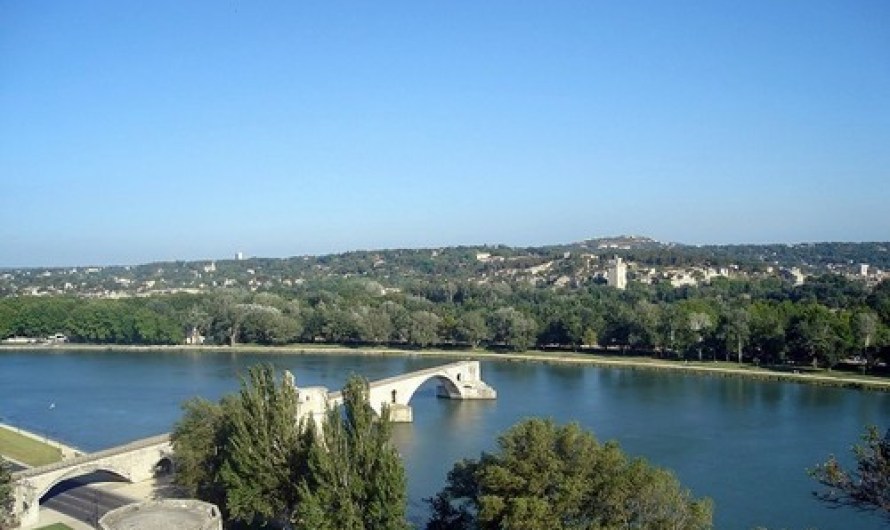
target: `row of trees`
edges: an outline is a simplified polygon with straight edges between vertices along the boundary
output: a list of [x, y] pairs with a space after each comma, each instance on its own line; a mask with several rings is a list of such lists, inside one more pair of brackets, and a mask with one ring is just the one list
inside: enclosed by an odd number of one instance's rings
[[791, 290], [768, 279], [761, 282], [720, 280], [701, 288], [679, 290], [638, 284], [623, 292], [599, 285], [579, 290], [542, 289], [522, 284], [431, 283], [417, 282], [407, 289], [393, 292], [368, 279], [315, 282], [287, 292], [212, 291], [206, 294], [111, 300], [67, 298], [0, 298], [0, 336], [40, 336], [61, 331], [77, 342], [128, 344], [181, 344], [187, 333], [195, 329], [216, 344], [242, 343], [277, 344], [316, 342], [348, 344], [391, 344], [418, 347], [450, 345], [468, 347], [488, 346], [522, 350], [532, 347], [578, 348], [597, 345], [621, 351], [636, 350], [681, 358], [755, 360], [766, 363], [804, 363], [831, 367], [841, 359], [858, 356], [870, 365], [890, 357], [890, 282], [884, 282], [869, 293], [860, 285], [835, 276], [819, 278]]
[[[345, 386], [343, 409], [329, 409], [322, 427], [311, 420], [295, 425], [296, 402], [292, 382], [286, 377], [278, 384], [271, 367], [252, 367], [238, 395], [227, 396], [218, 403], [196, 400], [185, 403], [185, 414], [172, 433], [177, 466], [176, 480], [189, 494], [219, 505], [231, 528], [386, 529], [407, 528], [405, 471], [390, 439], [391, 429], [387, 410], [377, 419], [368, 402], [367, 382], [352, 376]], [[710, 529], [712, 514], [709, 500], [693, 498], [668, 471], [652, 467], [641, 459], [629, 460], [615, 443], [602, 444], [576, 425], [558, 426], [550, 421], [531, 419], [518, 424], [498, 439], [498, 452], [484, 453], [480, 459], [458, 462], [448, 476], [447, 486], [429, 502], [433, 512], [426, 528], [433, 530], [576, 528]]]

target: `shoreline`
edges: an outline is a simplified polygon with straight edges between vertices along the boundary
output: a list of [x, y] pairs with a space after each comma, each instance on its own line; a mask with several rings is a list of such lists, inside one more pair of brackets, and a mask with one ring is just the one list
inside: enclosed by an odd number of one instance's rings
[[418, 356], [518, 362], [534, 362], [589, 365], [614, 368], [673, 371], [701, 375], [728, 377], [737, 377], [878, 391], [890, 392], [890, 379], [871, 376], [860, 376], [847, 374], [827, 375], [823, 372], [817, 374], [802, 372], [783, 372], [747, 365], [739, 365], [722, 361], [685, 362], [664, 360], [641, 356], [615, 357], [592, 353], [527, 351], [523, 352], [494, 352], [483, 350], [452, 350], [432, 349], [416, 350], [387, 347], [352, 347], [333, 345], [297, 344], [282, 346], [268, 346], [241, 344], [235, 346], [193, 345], [112, 345], [74, 344], [38, 345], [0, 345], [0, 353], [15, 351], [44, 351], [52, 354], [54, 350], [93, 352], [105, 352], [236, 353], [300, 355], [337, 355]]

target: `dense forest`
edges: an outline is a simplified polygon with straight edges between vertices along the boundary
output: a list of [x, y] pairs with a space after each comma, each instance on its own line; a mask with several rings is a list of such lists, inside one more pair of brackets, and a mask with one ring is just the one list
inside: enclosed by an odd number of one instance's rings
[[630, 283], [625, 291], [594, 283], [578, 288], [543, 288], [522, 282], [441, 280], [433, 278], [403, 279], [400, 288], [387, 288], [372, 279], [333, 277], [309, 281], [291, 287], [262, 291], [218, 289], [203, 293], [105, 299], [94, 299], [70, 296], [42, 297], [19, 296], [0, 299], [0, 337], [20, 336], [39, 337], [61, 332], [74, 342], [109, 344], [182, 344], [190, 331], [202, 334], [210, 344], [252, 344], [331, 343], [353, 345], [386, 345], [419, 348], [433, 347], [511, 349], [546, 348], [585, 349], [594, 346], [617, 353], [638, 352], [673, 358], [734, 360], [770, 364], [790, 364], [832, 367], [845, 360], [853, 360], [869, 370], [888, 360], [890, 348], [890, 282], [884, 281], [873, 288], [839, 275], [823, 274], [796, 286], [779, 278], [747, 279], [714, 278], [708, 285], [679, 287]]

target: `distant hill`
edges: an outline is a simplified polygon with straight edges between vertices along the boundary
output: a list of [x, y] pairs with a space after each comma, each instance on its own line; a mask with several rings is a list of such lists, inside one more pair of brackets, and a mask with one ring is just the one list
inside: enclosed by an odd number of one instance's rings
[[711, 245], [699, 246], [660, 242], [646, 236], [624, 235], [594, 238], [578, 242], [531, 247], [512, 247], [504, 245], [463, 246], [438, 248], [364, 250], [317, 256], [165, 262], [128, 266], [17, 269], [0, 271], [0, 295], [77, 293], [104, 296], [118, 292], [150, 292], [177, 290], [203, 290], [220, 287], [246, 287], [252, 289], [290, 288], [303, 282], [336, 278], [365, 277], [386, 286], [397, 287], [414, 280], [443, 281], [490, 281], [496, 278], [502, 281], [523, 281], [538, 285], [581, 285], [602, 277], [609, 260], [617, 256], [639, 268], [658, 271], [685, 268], [729, 268], [739, 276], [773, 273], [781, 269], [795, 268], [809, 275], [832, 273], [861, 276], [863, 263], [871, 275], [890, 270], [890, 242], [847, 243], [843, 242], [755, 245]]

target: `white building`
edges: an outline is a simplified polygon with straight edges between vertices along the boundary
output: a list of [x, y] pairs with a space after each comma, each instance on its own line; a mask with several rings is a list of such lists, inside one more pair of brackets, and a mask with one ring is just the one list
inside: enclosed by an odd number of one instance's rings
[[627, 278], [627, 268], [621, 258], [616, 256], [608, 268], [607, 281], [608, 285], [622, 290], [626, 288]]

